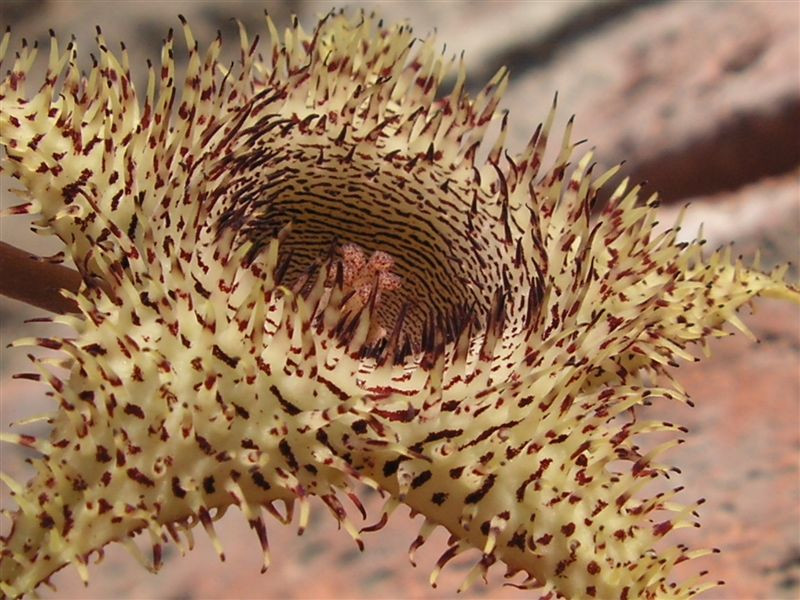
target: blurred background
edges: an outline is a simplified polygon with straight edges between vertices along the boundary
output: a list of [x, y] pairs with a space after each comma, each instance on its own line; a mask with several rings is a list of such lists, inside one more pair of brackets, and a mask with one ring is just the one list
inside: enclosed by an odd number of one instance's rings
[[[794, 260], [790, 275], [796, 282], [800, 257], [800, 5], [793, 1], [640, 1], [505, 2], [493, 1], [324, 2], [304, 0], [134, 1], [0, 0], [0, 25], [13, 29], [12, 49], [22, 36], [47, 48], [50, 27], [65, 41], [73, 33], [87, 65], [97, 24], [113, 48], [125, 40], [133, 71], [144, 75], [145, 58], [158, 59], [161, 42], [170, 27], [179, 27], [178, 14], [185, 14], [202, 46], [221, 29], [231, 60], [239, 53], [235, 18], [244, 22], [251, 33], [265, 34], [263, 12], [266, 7], [280, 27], [295, 13], [309, 31], [319, 15], [337, 6], [374, 10], [388, 22], [408, 19], [419, 38], [435, 31], [449, 56], [465, 51], [469, 88], [476, 93], [502, 64], [511, 68], [511, 83], [501, 107], [510, 109], [509, 147], [519, 151], [547, 112], [555, 91], [560, 93], [556, 135], [571, 114], [577, 114], [574, 139], [588, 138], [602, 167], [627, 159], [626, 173], [663, 197], [661, 222], [672, 225], [680, 208], [689, 204], [682, 231], [693, 237], [701, 221], [711, 249], [735, 240], [735, 251], [749, 259], [760, 246], [766, 266]], [[654, 406], [651, 415], [689, 425], [688, 442], [668, 456], [683, 472], [673, 485], [687, 485], [684, 500], [705, 496], [701, 529], [677, 535], [700, 547], [719, 547], [723, 553], [690, 565], [728, 583], [702, 597], [735, 600], [800, 598], [800, 310], [765, 300], [744, 320], [761, 341], [757, 344], [740, 335], [713, 345], [713, 358], [698, 365], [682, 366], [678, 375], [698, 406]], [[197, 548], [182, 561], [173, 547], [159, 576], [147, 575], [123, 549], [108, 550], [103, 567], [90, 568], [91, 586], [85, 590], [72, 569], [53, 577], [59, 593], [43, 590], [44, 597], [189, 599], [218, 598], [451, 598], [475, 558], [446, 567], [437, 590], [427, 586], [428, 572], [446, 543], [441, 531], [418, 553], [417, 570], [408, 565], [406, 550], [420, 524], [399, 509], [384, 531], [367, 536], [363, 555], [319, 505], [307, 532], [298, 539], [293, 529], [273, 523], [269, 530], [274, 566], [261, 576], [258, 541], [235, 509], [218, 526], [228, 561], [221, 565], [204, 534], [197, 532]], [[0, 297], [0, 419], [4, 427], [23, 416], [49, 410], [42, 386], [9, 376], [26, 368], [25, 351], [4, 348], [14, 338], [53, 330], [22, 322], [42, 312]], [[39, 254], [56, 252], [59, 244], [32, 235], [19, 218], [0, 220], [0, 239]], [[487, 586], [478, 583], [464, 598], [525, 598], [536, 594], [502, 587], [502, 571], [496, 567]], [[15, 449], [2, 446], [2, 469], [25, 480], [24, 467]], [[2, 207], [17, 203], [5, 178], [0, 189]], [[381, 499], [370, 496], [368, 503], [375, 515]]]

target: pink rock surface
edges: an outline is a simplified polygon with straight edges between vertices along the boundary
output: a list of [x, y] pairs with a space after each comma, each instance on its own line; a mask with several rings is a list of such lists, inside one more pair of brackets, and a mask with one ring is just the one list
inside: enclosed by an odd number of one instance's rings
[[736, 187], [752, 179], [786, 170], [800, 161], [800, 56], [800, 13], [795, 2], [671, 2], [643, 8], [618, 21], [592, 31], [557, 54], [551, 62], [518, 75], [507, 99], [508, 106], [517, 110], [511, 143], [523, 144], [552, 99], [553, 90], [558, 90], [562, 120], [576, 113], [575, 139], [587, 138], [600, 149], [600, 160], [604, 165], [627, 159], [635, 180], [646, 179], [666, 197], [676, 198]]

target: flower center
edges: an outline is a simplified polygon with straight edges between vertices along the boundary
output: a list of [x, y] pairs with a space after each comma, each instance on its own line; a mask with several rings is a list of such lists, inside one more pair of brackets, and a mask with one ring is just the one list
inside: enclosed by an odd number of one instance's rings
[[[331, 258], [331, 246], [343, 269], [343, 286], [354, 292], [352, 302], [365, 304], [376, 286], [377, 323], [391, 334], [397, 323], [402, 323], [401, 336], [415, 349], [427, 346], [436, 328], [448, 342], [457, 339], [471, 315], [485, 323], [498, 288], [511, 289], [502, 265], [511, 263], [518, 248], [510, 243], [501, 218], [504, 208], [491, 187], [476, 185], [476, 172], [467, 162], [451, 162], [435, 153], [410, 148], [406, 140], [389, 136], [373, 138], [323, 114], [301, 122], [294, 118], [279, 119], [264, 108], [265, 117], [250, 126], [209, 171], [223, 170], [229, 175], [214, 202], [220, 222], [254, 245], [254, 256], [289, 223], [292, 231], [281, 242], [282, 284], [303, 289], [305, 276]], [[376, 328], [370, 341], [379, 341], [386, 333]]]
[[[395, 264], [394, 258], [386, 252], [380, 251], [375, 251], [367, 258], [364, 250], [355, 243], [346, 243], [339, 248], [343, 270], [345, 288], [353, 290], [360, 307], [366, 305], [373, 288], [377, 289], [377, 302], [379, 302], [383, 292], [395, 290], [399, 288], [402, 282], [402, 278], [390, 272]], [[329, 277], [335, 276], [335, 272], [329, 272]]]
[[[373, 293], [375, 309], [379, 315], [381, 302], [385, 294], [399, 289], [403, 279], [391, 272], [395, 264], [394, 258], [386, 252], [374, 250], [368, 258], [363, 248], [353, 243], [346, 243], [337, 248], [338, 260], [329, 264], [326, 285], [330, 287], [334, 285], [337, 272], [337, 264], [341, 264], [345, 293], [352, 294], [348, 305], [351, 309], [357, 311], [367, 306]], [[386, 338], [387, 332], [385, 325], [392, 325], [383, 322], [378, 315], [372, 322], [367, 338], [367, 344], [376, 345]]]

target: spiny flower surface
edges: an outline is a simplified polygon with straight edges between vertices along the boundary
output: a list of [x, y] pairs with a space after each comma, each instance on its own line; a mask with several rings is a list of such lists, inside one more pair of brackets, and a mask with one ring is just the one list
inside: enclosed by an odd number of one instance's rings
[[[668, 578], [673, 565], [707, 552], [660, 542], [670, 530], [692, 524], [694, 504], [682, 505], [669, 493], [648, 493], [648, 483], [668, 474], [658, 457], [678, 440], [648, 444], [646, 433], [682, 430], [677, 425], [634, 418], [636, 407], [656, 399], [687, 400], [665, 370], [678, 359], [694, 360], [686, 347], [723, 334], [726, 321], [743, 328], [734, 311], [757, 294], [799, 299], [779, 270], [768, 275], [732, 262], [726, 252], [702, 258], [699, 243], [678, 244], [675, 230], [654, 234], [654, 198], [640, 203], [637, 188], [621, 184], [595, 219], [597, 191], [615, 172], [594, 177], [589, 153], [569, 167], [574, 147], [567, 131], [552, 167], [541, 167], [553, 112], [522, 153], [512, 157], [503, 149], [505, 125], [482, 162], [475, 158], [507, 82], [502, 70], [475, 99], [464, 93], [464, 67], [436, 52], [432, 39], [416, 45], [407, 26], [384, 27], [373, 18], [330, 15], [308, 35], [295, 23], [281, 39], [268, 19], [271, 43], [264, 48], [242, 33], [241, 64], [229, 72], [219, 66], [220, 38], [202, 53], [185, 23], [183, 30], [190, 56], [183, 84], [174, 69], [171, 33], [143, 94], [133, 90], [126, 53], [112, 53], [98, 32], [99, 60], [86, 78], [79, 73], [75, 43], [62, 50], [53, 37], [45, 81], [33, 95], [25, 91], [36, 50], [23, 45], [0, 87], [0, 140], [7, 153], [3, 168], [25, 187], [26, 202], [8, 212], [37, 215], [39, 228], [59, 237], [86, 282], [75, 297], [81, 313], [53, 319], [75, 330], [70, 338], [20, 340], [63, 352], [62, 370], [38, 359], [39, 375], [56, 400], [49, 439], [9, 433], [4, 438], [39, 451], [33, 478], [25, 485], [3, 476], [18, 503], [0, 553], [0, 591], [9, 598], [28, 594], [66, 564], [87, 580], [87, 564], [111, 541], [138, 551], [131, 537], [146, 534], [152, 542], [151, 569], [159, 568], [163, 544], [182, 541], [199, 522], [216, 542], [213, 522], [230, 506], [239, 508], [261, 542], [264, 569], [270, 563], [264, 512], [306, 527], [312, 496], [321, 500], [360, 546], [364, 544], [342, 501], [367, 483], [388, 495], [374, 531], [401, 502], [426, 517], [411, 555], [437, 526], [450, 531], [450, 544], [434, 568], [432, 583], [447, 560], [472, 548], [482, 556], [461, 587], [467, 587], [497, 561], [548, 597], [687, 598], [710, 585], [697, 579], [677, 584]], [[438, 87], [455, 66], [455, 85], [447, 94]]]

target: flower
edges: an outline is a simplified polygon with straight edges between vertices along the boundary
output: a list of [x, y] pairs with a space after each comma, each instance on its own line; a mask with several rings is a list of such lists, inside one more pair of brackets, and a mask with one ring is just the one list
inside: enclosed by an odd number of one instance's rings
[[[647, 484], [668, 474], [659, 457], [680, 439], [648, 444], [647, 432], [680, 432], [679, 425], [636, 419], [636, 406], [661, 398], [688, 401], [667, 372], [677, 359], [696, 360], [686, 348], [723, 333], [726, 321], [744, 330], [735, 310], [758, 294], [800, 301], [800, 291], [784, 282], [782, 268], [767, 275], [732, 261], [724, 251], [703, 259], [700, 242], [677, 244], [675, 230], [654, 234], [655, 199], [639, 202], [639, 189], [622, 182], [595, 219], [598, 190], [618, 169], [594, 176], [591, 152], [570, 167], [574, 147], [568, 127], [553, 165], [541, 166], [554, 111], [518, 157], [504, 150], [506, 119], [484, 162], [476, 157], [508, 79], [501, 70], [474, 100], [465, 93], [463, 64], [449, 94], [439, 86], [454, 65], [427, 40], [416, 48], [408, 26], [385, 27], [370, 16], [328, 15], [309, 35], [295, 22], [282, 39], [268, 19], [271, 41], [263, 59], [242, 29], [242, 64], [229, 71], [219, 67], [220, 38], [202, 55], [185, 21], [183, 29], [190, 56], [183, 86], [177, 84], [170, 33], [142, 101], [131, 81], [126, 53], [112, 54], [98, 30], [99, 59], [87, 79], [79, 75], [75, 43], [62, 52], [53, 36], [46, 82], [30, 97], [24, 87], [36, 51], [24, 45], [0, 88], [0, 141], [7, 151], [4, 168], [24, 186], [27, 201], [9, 212], [37, 215], [40, 228], [61, 238], [84, 281], [73, 297], [80, 313], [53, 319], [73, 327], [74, 337], [19, 340], [63, 352], [66, 375], [36, 362], [57, 403], [49, 439], [6, 433], [3, 439], [38, 450], [33, 479], [24, 486], [3, 475], [18, 504], [0, 553], [0, 590], [11, 598], [28, 593], [70, 563], [87, 582], [89, 558], [114, 541], [135, 549], [131, 536], [146, 531], [152, 542], [152, 569], [159, 568], [163, 545], [200, 523], [215, 542], [214, 521], [231, 505], [241, 510], [262, 545], [264, 570], [270, 561], [263, 509], [287, 524], [297, 510], [300, 533], [308, 521], [311, 496], [320, 499], [362, 548], [362, 532], [379, 528], [401, 502], [426, 517], [411, 554], [437, 526], [451, 532], [451, 542], [431, 574], [432, 583], [447, 560], [474, 547], [482, 556], [461, 587], [467, 587], [498, 561], [550, 597], [686, 598], [714, 584], [698, 580], [677, 584], [668, 578], [673, 565], [708, 552], [659, 542], [669, 531], [692, 524], [696, 504], [680, 505], [674, 492], [649, 494]], [[359, 482], [388, 494], [377, 525], [358, 530], [339, 499], [348, 495], [359, 509]]]

